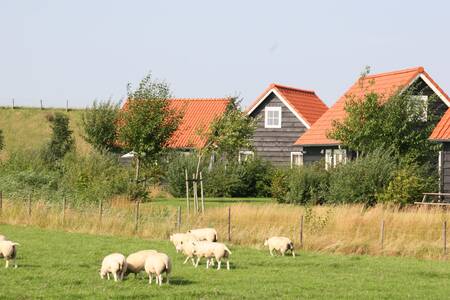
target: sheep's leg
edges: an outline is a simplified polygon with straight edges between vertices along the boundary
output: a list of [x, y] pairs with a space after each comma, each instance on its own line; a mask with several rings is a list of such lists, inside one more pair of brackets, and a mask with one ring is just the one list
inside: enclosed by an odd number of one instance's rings
[[195, 266], [195, 260], [192, 256], [191, 259], [193, 266]]
[[208, 269], [209, 268], [210, 260], [208, 257], [206, 260], [206, 269]]
[[149, 284], [153, 283], [152, 282], [152, 277], [151, 273], [147, 274], [149, 275]]
[[273, 254], [273, 250], [271, 247], [269, 250], [271, 256], [275, 256]]
[[211, 258], [211, 266], [214, 266], [215, 265], [214, 260], [214, 258]]
[[117, 282], [118, 280], [117, 272], [113, 272], [114, 281]]
[[218, 265], [217, 270], [220, 270], [221, 266], [221, 260], [218, 260]]
[[182, 263], [185, 264], [186, 264], [190, 257], [188, 256], [184, 262]]
[[230, 263], [228, 258], [226, 264], [227, 262], [227, 270], [230, 270]]
[[160, 274], [159, 277], [159, 286], [162, 286], [162, 281], [163, 277], [162, 279], [162, 274]]
[[295, 258], [295, 254], [294, 250], [291, 250], [293, 258], [294, 256]]
[[10, 260], [6, 259], [5, 266], [5, 268], [8, 268], [9, 266], [9, 261]]
[[195, 267], [199, 267], [198, 266], [200, 260], [200, 257], [198, 257], [196, 262]]

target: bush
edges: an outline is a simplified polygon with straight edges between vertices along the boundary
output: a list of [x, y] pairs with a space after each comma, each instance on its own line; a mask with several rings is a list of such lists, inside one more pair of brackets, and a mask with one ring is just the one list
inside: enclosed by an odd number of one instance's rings
[[363, 157], [358, 158], [347, 163], [339, 166], [330, 172], [330, 177], [329, 190], [327, 198], [327, 202], [339, 204], [346, 203], [363, 203], [367, 205], [374, 205], [377, 199], [377, 195], [383, 192], [384, 188], [387, 186], [391, 179], [393, 172], [396, 168], [396, 160], [391, 156], [389, 152], [385, 152], [378, 150], [373, 153]]
[[437, 190], [437, 185], [438, 179], [436, 175], [432, 176], [427, 175], [431, 173], [428, 167], [420, 167], [416, 165], [406, 165], [392, 172], [392, 178], [383, 192], [377, 197], [379, 202], [401, 205], [411, 204], [422, 199], [422, 192], [428, 192]]
[[190, 154], [178, 153], [174, 153], [171, 155], [169, 155], [167, 163], [165, 165], [165, 176], [163, 177], [163, 181], [164, 185], [166, 185], [169, 192], [171, 194], [175, 197], [183, 197], [186, 195], [185, 184], [185, 171], [187, 168], [189, 178], [192, 178], [192, 174], [194, 174], [196, 170], [197, 162], [197, 156]]
[[274, 174], [272, 181], [272, 195], [278, 202], [282, 203], [305, 204], [309, 203], [314, 204], [319, 204], [324, 202], [328, 186], [328, 172], [319, 164], [312, 165], [285, 169], [278, 169]]

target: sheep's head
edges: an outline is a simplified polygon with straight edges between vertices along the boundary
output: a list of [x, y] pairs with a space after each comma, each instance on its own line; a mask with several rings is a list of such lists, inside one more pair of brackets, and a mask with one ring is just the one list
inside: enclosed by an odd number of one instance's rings
[[183, 247], [183, 241], [182, 241], [176, 245], [176, 251], [177, 253], [181, 251], [182, 251]]
[[170, 235], [169, 239], [171, 240], [169, 241], [173, 241], [173, 235]]
[[103, 270], [99, 270], [99, 274], [102, 280], [103, 278], [104, 280], [105, 275], [106, 277], [106, 272]]
[[267, 238], [264, 242], [264, 246], [267, 246], [268, 244], [268, 240]]

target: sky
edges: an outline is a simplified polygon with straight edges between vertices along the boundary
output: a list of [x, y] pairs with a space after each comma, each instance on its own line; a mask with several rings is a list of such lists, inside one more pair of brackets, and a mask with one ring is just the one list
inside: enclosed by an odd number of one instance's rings
[[357, 78], [367, 65], [371, 67], [371, 74], [417, 66], [422, 66], [444, 90], [450, 93], [450, 26], [448, 20], [450, 1], [383, 0], [373, 1], [233, 1], [124, 1], [40, 1], [0, 0], [0, 106], [11, 105], [12, 99], [20, 106], [38, 106], [41, 98], [46, 107], [64, 107], [68, 99], [70, 107], [87, 107], [95, 100], [112, 100], [119, 101], [125, 97], [127, 82], [135, 86], [150, 71], [154, 77], [169, 83], [174, 97], [187, 98], [237, 96], [242, 97], [244, 106], [253, 101], [272, 82], [315, 91], [327, 105], [333, 104]]

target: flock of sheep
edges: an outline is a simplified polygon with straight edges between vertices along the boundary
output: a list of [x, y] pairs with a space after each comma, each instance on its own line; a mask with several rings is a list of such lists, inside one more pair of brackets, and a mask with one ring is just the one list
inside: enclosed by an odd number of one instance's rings
[[[156, 284], [162, 285], [163, 277], [165, 273], [167, 285], [169, 282], [169, 278], [172, 268], [172, 263], [170, 258], [167, 254], [153, 250], [142, 250], [131, 254], [126, 257], [120, 253], [113, 253], [108, 255], [103, 259], [100, 271], [100, 277], [110, 279], [110, 274], [117, 281], [121, 280], [130, 273], [134, 273], [136, 277], [141, 271], [145, 271], [149, 278], [149, 284], [152, 284], [152, 276], [154, 275], [156, 279]], [[170, 236], [170, 240], [174, 245], [177, 252], [183, 253], [186, 257], [184, 264], [191, 260], [194, 267], [198, 267], [199, 262], [201, 258], [206, 258], [206, 268], [213, 266], [217, 261], [217, 270], [221, 269], [222, 261], [226, 261], [227, 269], [231, 269], [229, 259], [231, 252], [225, 244], [218, 242], [217, 230], [210, 228], [198, 229], [190, 230], [186, 233], [175, 233]], [[291, 240], [285, 237], [272, 237], [264, 241], [264, 246], [268, 247], [271, 255], [273, 256], [275, 251], [279, 252], [284, 256], [287, 251], [291, 251], [293, 257], [295, 257], [294, 246]], [[9, 268], [9, 262], [13, 260], [15, 268], [17, 268], [16, 260], [18, 243], [7, 240], [5, 236], [0, 235], [0, 257], [4, 258], [6, 262], [5, 268]]]

